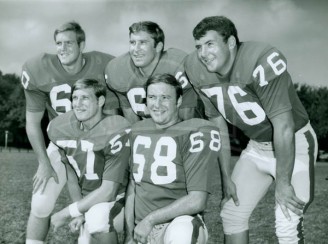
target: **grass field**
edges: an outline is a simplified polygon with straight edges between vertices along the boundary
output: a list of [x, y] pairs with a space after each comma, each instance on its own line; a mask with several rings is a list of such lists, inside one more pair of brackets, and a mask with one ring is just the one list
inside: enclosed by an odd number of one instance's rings
[[[19, 244], [24, 243], [26, 225], [29, 212], [32, 186], [32, 177], [36, 170], [37, 164], [33, 153], [17, 152], [0, 152], [0, 237], [0, 244]], [[306, 237], [307, 243], [316, 244], [321, 244], [328, 243], [328, 220], [327, 216], [328, 212], [328, 181], [324, 179], [328, 176], [328, 163], [318, 163], [316, 169], [316, 185], [315, 198], [306, 215], [305, 221]], [[259, 244], [270, 244], [277, 243], [274, 233], [274, 197], [273, 186], [260, 203], [253, 214], [250, 224], [250, 243]], [[223, 243], [222, 225], [219, 219], [219, 204], [221, 196], [219, 177], [215, 183], [218, 187], [216, 192], [211, 196], [205, 216], [205, 220], [209, 231], [209, 244], [218, 244]], [[56, 244], [72, 244], [76, 242], [77, 237], [68, 232], [67, 228], [65, 226], [55, 233], [51, 230], [48, 236], [47, 243]], [[66, 188], [58, 200], [56, 210], [61, 209], [69, 203]]]

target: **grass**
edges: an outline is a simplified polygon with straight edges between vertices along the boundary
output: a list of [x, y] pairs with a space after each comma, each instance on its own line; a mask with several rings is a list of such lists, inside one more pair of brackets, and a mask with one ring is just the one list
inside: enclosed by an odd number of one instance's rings
[[[19, 152], [0, 152], [0, 184], [1, 188], [0, 195], [0, 244], [22, 244], [25, 240], [25, 232], [30, 206], [32, 183], [32, 178], [38, 166], [33, 153]], [[319, 163], [316, 168], [316, 183], [315, 200], [309, 208], [305, 218], [305, 226], [307, 243], [314, 244], [327, 243], [328, 234], [328, 219], [326, 215], [327, 211], [328, 193], [328, 181], [324, 179], [328, 176], [328, 163]], [[267, 194], [259, 204], [254, 212], [250, 221], [250, 243], [272, 244], [277, 243], [274, 232], [274, 186], [272, 186]], [[210, 197], [207, 210], [205, 214], [205, 219], [209, 232], [209, 240], [208, 244], [218, 244], [223, 243], [223, 237], [222, 226], [219, 216], [219, 205], [221, 198], [220, 182], [218, 177], [215, 182], [217, 191]], [[67, 228], [65, 226], [55, 233], [51, 229], [47, 239], [47, 243], [54, 244], [71, 244], [76, 243], [77, 236], [69, 233]], [[65, 188], [57, 202], [55, 212], [70, 203]]]

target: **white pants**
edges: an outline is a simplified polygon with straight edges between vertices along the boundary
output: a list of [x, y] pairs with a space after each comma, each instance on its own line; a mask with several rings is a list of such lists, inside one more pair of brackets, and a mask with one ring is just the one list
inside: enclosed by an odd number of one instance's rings
[[50, 143], [47, 149], [47, 153], [50, 161], [53, 168], [57, 174], [59, 183], [57, 184], [53, 178], [49, 179], [44, 191], [41, 195], [41, 189], [32, 195], [31, 207], [31, 211], [33, 215], [39, 218], [44, 218], [50, 216], [55, 206], [56, 201], [60, 193], [67, 181], [65, 165], [61, 162], [61, 156], [56, 145], [51, 142]]
[[208, 232], [206, 227], [200, 215], [194, 216], [184, 215], [176, 218], [169, 223], [161, 224], [154, 226], [154, 227], [148, 237], [148, 244], [206, 244], [208, 237]]
[[[240, 205], [237, 207], [231, 199], [224, 205], [221, 214], [225, 234], [236, 234], [248, 230], [249, 217], [256, 206], [266, 193], [274, 179], [276, 174], [276, 160], [271, 142], [265, 142], [261, 143], [251, 140], [246, 148], [242, 153], [233, 170], [232, 179], [236, 185]], [[296, 151], [294, 168], [292, 176], [292, 184], [294, 188], [296, 196], [307, 204], [303, 212], [303, 215], [307, 207], [313, 201], [314, 187], [314, 166], [318, 148], [316, 136], [309, 123], [305, 127], [296, 132], [295, 137], [295, 147]], [[276, 228], [276, 234], [280, 243], [296, 243], [304, 238], [302, 225], [303, 220], [303, 216], [299, 216], [290, 211], [291, 221], [287, 220], [277, 203], [275, 208]]]

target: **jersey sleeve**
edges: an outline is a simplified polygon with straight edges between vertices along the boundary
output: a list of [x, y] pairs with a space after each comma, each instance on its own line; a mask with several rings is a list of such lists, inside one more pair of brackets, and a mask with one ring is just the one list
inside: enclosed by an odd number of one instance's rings
[[36, 83], [40, 76], [36, 71], [32, 72], [31, 66], [35, 66], [37, 65], [34, 61], [29, 61], [23, 65], [21, 79], [21, 83], [24, 89], [24, 91], [26, 102], [26, 110], [30, 112], [42, 112], [45, 110], [46, 106], [47, 98], [47, 94], [46, 94], [37, 88]]
[[221, 147], [221, 143], [219, 131], [214, 127], [210, 126], [206, 126], [201, 128], [197, 131], [190, 133], [188, 142], [186, 144], [183, 150], [184, 152], [184, 167], [186, 175], [187, 189], [189, 191], [201, 191], [212, 192], [212, 184], [215, 170], [215, 166], [217, 162], [218, 158], [218, 153]]
[[103, 180], [108, 180], [116, 182], [123, 184], [127, 184], [128, 171], [130, 156], [130, 148], [128, 145], [128, 134], [129, 130], [126, 129], [112, 136], [105, 150], [104, 149], [105, 155], [105, 164], [103, 176]]
[[255, 68], [253, 73], [254, 83], [254, 89], [261, 102], [261, 104], [266, 113], [269, 118], [271, 118], [281, 113], [291, 110], [292, 108], [291, 102], [288, 94], [291, 86], [293, 86], [290, 75], [287, 70], [287, 62], [285, 57], [275, 48], [272, 48], [262, 56], [259, 60]]

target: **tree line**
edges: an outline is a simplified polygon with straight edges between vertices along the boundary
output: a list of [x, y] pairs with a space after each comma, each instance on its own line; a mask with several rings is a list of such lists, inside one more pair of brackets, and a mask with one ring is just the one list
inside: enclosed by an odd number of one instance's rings
[[[0, 147], [4, 147], [6, 139], [6, 130], [7, 132], [7, 147], [27, 148], [31, 148], [25, 130], [25, 98], [23, 88], [20, 82], [20, 78], [15, 74], [3, 74], [0, 70]], [[328, 151], [328, 87], [315, 87], [303, 84], [294, 84], [299, 97], [308, 113], [312, 125], [317, 135], [319, 143], [319, 149], [321, 150]], [[244, 146], [246, 139], [241, 133], [232, 133], [238, 136], [239, 141], [241, 141], [242, 146]], [[47, 117], [45, 116], [43, 123], [45, 130], [47, 123]]]

